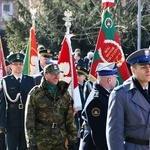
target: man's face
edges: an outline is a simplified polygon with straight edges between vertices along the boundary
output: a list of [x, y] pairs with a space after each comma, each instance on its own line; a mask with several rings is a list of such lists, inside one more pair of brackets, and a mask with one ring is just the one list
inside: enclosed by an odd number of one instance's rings
[[12, 71], [13, 74], [17, 74], [20, 73], [18, 74], [22, 73], [23, 69], [23, 63], [21, 62], [12, 62], [10, 65], [10, 67]]
[[58, 81], [59, 81], [60, 73], [55, 74], [45, 73], [44, 72], [44, 76], [47, 82], [51, 85], [57, 85]]
[[50, 61], [50, 57], [46, 56], [39, 55], [41, 56], [39, 58], [40, 62], [40, 66], [44, 67], [48, 64], [46, 63]]
[[110, 76], [111, 80], [110, 85], [110, 89], [112, 89], [116, 86], [118, 79], [117, 81], [117, 76], [116, 75], [112, 75]]
[[86, 78], [86, 76], [85, 75], [77, 74], [77, 77], [78, 83], [82, 84]]
[[142, 83], [146, 83], [150, 82], [150, 64], [146, 65], [145, 65], [136, 64], [132, 66], [131, 69], [132, 73], [138, 81], [142, 84]]

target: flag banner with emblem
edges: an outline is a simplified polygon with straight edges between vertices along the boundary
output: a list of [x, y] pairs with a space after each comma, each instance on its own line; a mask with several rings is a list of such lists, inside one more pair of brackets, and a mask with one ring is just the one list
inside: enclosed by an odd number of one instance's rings
[[116, 0], [102, 0], [102, 6], [105, 8], [110, 7], [114, 7], [114, 1]]
[[115, 28], [115, 27], [114, 23], [112, 19], [112, 15], [109, 11], [108, 9], [105, 9], [102, 16], [102, 24], [99, 33], [94, 54], [92, 61], [89, 75], [89, 79], [93, 82], [96, 81], [96, 76], [97, 76], [96, 72], [96, 68], [99, 62], [116, 62], [118, 69], [119, 81], [120, 85], [122, 82], [130, 77], [130, 73], [127, 66], [122, 48], [121, 49], [121, 45], [118, 33]]
[[6, 72], [6, 66], [4, 56], [3, 50], [2, 41], [0, 37], [0, 78], [4, 77], [7, 73]]
[[70, 41], [71, 35], [66, 35], [63, 40], [60, 52], [58, 58], [58, 64], [61, 71], [62, 69], [63, 73], [60, 74], [60, 80], [62, 80], [70, 84], [69, 91], [69, 92], [73, 98], [74, 102], [74, 109], [75, 113], [80, 110], [82, 110], [82, 106], [81, 101], [79, 90], [77, 78], [77, 74], [75, 66], [74, 59], [72, 54], [71, 39]]
[[38, 56], [37, 45], [36, 40], [35, 31], [33, 27], [31, 27], [30, 31], [30, 35], [28, 44], [26, 48], [26, 52], [24, 62], [24, 67], [23, 72], [24, 74], [33, 75], [39, 73], [39, 67]]

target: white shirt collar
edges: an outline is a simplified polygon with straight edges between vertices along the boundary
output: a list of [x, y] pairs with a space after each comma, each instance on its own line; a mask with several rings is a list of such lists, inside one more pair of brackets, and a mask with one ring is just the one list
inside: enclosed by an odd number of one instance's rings
[[16, 80], [18, 80], [18, 78], [20, 78], [21, 81], [22, 79], [22, 73], [20, 77], [15, 76], [15, 75], [13, 76], [17, 79]]

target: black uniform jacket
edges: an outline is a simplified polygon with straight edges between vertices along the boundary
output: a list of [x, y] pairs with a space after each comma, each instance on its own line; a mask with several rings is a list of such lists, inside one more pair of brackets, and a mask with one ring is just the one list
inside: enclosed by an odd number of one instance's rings
[[94, 95], [93, 99], [90, 100], [86, 102], [85, 107], [82, 113], [82, 116], [84, 120], [89, 127], [90, 127], [91, 131], [91, 135], [93, 139], [93, 143], [95, 144], [95, 149], [98, 150], [107, 150], [106, 135], [105, 137], [106, 127], [106, 120], [107, 114], [108, 102], [109, 92], [100, 85], [96, 83], [94, 85], [93, 91], [94, 89]]
[[[17, 127], [23, 127], [24, 125], [24, 115], [25, 105], [27, 97], [27, 96], [29, 92], [32, 88], [34, 85], [34, 81], [33, 77], [31, 77], [27, 75], [23, 75], [21, 81], [21, 83], [18, 82], [14, 76], [15, 75], [11, 75], [4, 77], [2, 80], [2, 87], [0, 93], [0, 128], [5, 128], [6, 126]], [[8, 98], [8, 96], [6, 96], [3, 85], [4, 80], [5, 80], [7, 92], [11, 100], [11, 102]], [[15, 103], [16, 95], [19, 93], [21, 93], [21, 98], [20, 95], [18, 99]], [[21, 104], [21, 100], [23, 105], [18, 105]]]

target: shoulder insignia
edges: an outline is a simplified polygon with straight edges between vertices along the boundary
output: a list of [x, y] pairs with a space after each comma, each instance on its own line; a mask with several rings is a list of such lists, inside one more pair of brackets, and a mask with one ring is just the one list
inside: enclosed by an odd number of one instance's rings
[[99, 113], [101, 113], [99, 108], [95, 107], [96, 108], [93, 108], [91, 112], [92, 114], [92, 116], [97, 117], [101, 114]]
[[95, 91], [94, 98], [98, 98], [99, 96], [99, 91]]
[[116, 87], [115, 86], [114, 90], [117, 91], [122, 88], [122, 85], [120, 85]]

